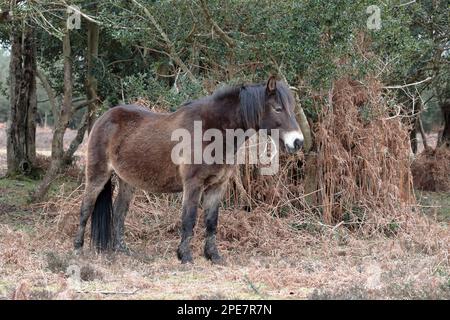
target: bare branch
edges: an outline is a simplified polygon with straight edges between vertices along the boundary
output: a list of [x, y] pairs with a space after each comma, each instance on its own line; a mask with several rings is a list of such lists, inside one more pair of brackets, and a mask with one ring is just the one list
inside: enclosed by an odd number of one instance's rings
[[424, 130], [423, 123], [421, 118], [421, 114], [419, 114], [417, 119], [418, 123], [419, 130], [422, 138], [422, 142], [425, 150], [428, 150], [430, 148], [428, 143], [426, 135]]
[[167, 35], [159, 24], [154, 17], [147, 8], [137, 1], [136, 0], [132, 0], [133, 3], [138, 6], [143, 10], [145, 14], [150, 20], [153, 25], [157, 30], [160, 34], [164, 41], [169, 51], [169, 55], [174, 61], [187, 75], [191, 81], [197, 83], [198, 81], [189, 69], [176, 52], [174, 44], [170, 40]]
[[200, 0], [201, 6], [202, 9], [206, 19], [208, 22], [213, 28], [217, 33], [222, 40], [230, 47], [235, 47], [235, 41], [224, 32], [220, 27], [213, 19], [210, 13], [205, 0]]
[[413, 1], [410, 1], [406, 3], [402, 3], [397, 6], [398, 7], [406, 6], [410, 4], [412, 4], [416, 2], [416, 0], [411, 0]]
[[75, 112], [82, 109], [83, 108], [98, 101], [99, 100], [95, 98], [93, 99], [84, 101], [77, 104], [74, 104], [72, 108], [73, 112]]
[[54, 120], [54, 123], [57, 123], [59, 115], [57, 111], [57, 105], [56, 96], [53, 89], [50, 84], [45, 74], [42, 70], [38, 69], [37, 70], [37, 76], [39, 79], [47, 94], [50, 103], [53, 116]]
[[432, 79], [432, 77], [427, 77], [426, 79], [413, 83], [403, 85], [389, 86], [384, 86], [383, 89], [400, 89], [412, 86], [418, 85], [422, 83], [426, 82]]
[[83, 116], [81, 121], [78, 127], [76, 136], [74, 138], [71, 142], [71, 143], [68, 149], [65, 153], [64, 156], [64, 160], [65, 164], [68, 164], [72, 162], [73, 158], [73, 156], [81, 143], [82, 143], [87, 129], [88, 123], [88, 117], [89, 113], [90, 112], [86, 111]]
[[76, 13], [83, 17], [88, 21], [92, 23], [98, 24], [102, 24], [100, 22], [96, 20], [92, 17], [84, 13], [75, 6], [67, 4], [64, 0], [63, 2], [65, 5]]

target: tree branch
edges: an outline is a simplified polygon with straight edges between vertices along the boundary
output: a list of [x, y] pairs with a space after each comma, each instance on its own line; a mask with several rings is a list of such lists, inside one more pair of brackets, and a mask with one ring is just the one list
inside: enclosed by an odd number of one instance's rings
[[153, 25], [157, 30], [160, 34], [164, 41], [169, 51], [169, 55], [174, 61], [187, 75], [190, 80], [195, 83], [199, 83], [195, 77], [189, 69], [176, 52], [174, 44], [170, 41], [167, 35], [151, 13], [150, 13], [148, 9], [136, 0], [132, 0], [133, 3], [138, 6], [143, 10], [145, 14], [150, 20]]
[[388, 86], [384, 86], [383, 89], [399, 89], [412, 86], [418, 85], [422, 83], [426, 82], [432, 79], [432, 77], [427, 77], [426, 79], [413, 83], [402, 85]]
[[227, 35], [213, 19], [210, 13], [205, 0], [200, 0], [201, 6], [202, 9], [206, 19], [208, 22], [213, 28], [217, 33], [222, 40], [230, 47], [235, 47], [235, 43], [233, 39]]
[[88, 117], [89, 113], [87, 110], [84, 114], [77, 130], [77, 133], [74, 139], [72, 140], [70, 145], [67, 151], [65, 152], [64, 157], [64, 163], [66, 164], [70, 164], [73, 160], [73, 156], [81, 143], [83, 141], [88, 124]]
[[39, 79], [47, 94], [49, 103], [50, 103], [54, 121], [55, 124], [56, 122], [57, 124], [59, 115], [57, 111], [57, 105], [56, 96], [53, 89], [50, 84], [45, 74], [41, 69], [37, 69], [37, 76]]
[[69, 10], [69, 8], [75, 12], [76, 13], [83, 17], [88, 21], [92, 23], [100, 25], [101, 23], [90, 16], [84, 13], [80, 10], [78, 10], [76, 6], [68, 5], [66, 4], [68, 8]]
[[89, 105], [98, 101], [99, 100], [95, 98], [93, 99], [84, 101], [77, 104], [74, 104], [72, 108], [73, 112], [75, 112]]

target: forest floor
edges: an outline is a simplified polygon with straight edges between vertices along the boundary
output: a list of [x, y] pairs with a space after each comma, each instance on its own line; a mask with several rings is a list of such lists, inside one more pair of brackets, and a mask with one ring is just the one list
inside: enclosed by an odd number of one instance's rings
[[[76, 178], [62, 177], [53, 185], [46, 203], [30, 205], [27, 201], [28, 193], [36, 188], [37, 182], [29, 179], [0, 179], [0, 299], [272, 299], [450, 299], [450, 279], [449, 252], [450, 193], [417, 192], [417, 215], [427, 220], [421, 233], [401, 232], [397, 235], [362, 237], [354, 235], [343, 227], [331, 227], [319, 234], [306, 230], [291, 231], [292, 237], [286, 238], [286, 233], [268, 235], [278, 244], [275, 248], [260, 241], [249, 243], [241, 233], [225, 238], [225, 230], [236, 227], [232, 222], [243, 228], [256, 219], [258, 214], [228, 209], [221, 213], [218, 246], [228, 262], [225, 266], [212, 265], [201, 256], [203, 231], [197, 226], [193, 247], [194, 265], [181, 265], [175, 255], [178, 238], [176, 222], [179, 218], [178, 208], [160, 202], [158, 209], [141, 218], [136, 207], [131, 211], [126, 228], [128, 245], [138, 253], [132, 257], [121, 254], [99, 255], [86, 248], [81, 256], [72, 253], [72, 242], [82, 188], [77, 187]], [[38, 153], [49, 154], [49, 132], [38, 130]], [[0, 130], [0, 167], [5, 168], [5, 158], [2, 152], [5, 148], [3, 130]], [[171, 215], [169, 225], [165, 217]]]

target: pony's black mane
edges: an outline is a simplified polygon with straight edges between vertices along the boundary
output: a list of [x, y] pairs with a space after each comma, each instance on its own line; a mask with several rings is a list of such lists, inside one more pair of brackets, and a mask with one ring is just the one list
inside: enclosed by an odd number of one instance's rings
[[[241, 118], [243, 125], [245, 129], [252, 128], [258, 129], [260, 125], [261, 119], [265, 109], [267, 96], [266, 91], [266, 83], [262, 84], [255, 84], [227, 87], [216, 90], [211, 97], [217, 101], [225, 99], [239, 99], [240, 104]], [[294, 99], [288, 86], [283, 81], [277, 81], [277, 89], [276, 94], [278, 102], [283, 108], [287, 108], [294, 103]]]
[[[261, 84], [253, 84], [233, 86], [223, 87], [216, 90], [211, 96], [205, 97], [195, 100], [189, 100], [182, 104], [182, 106], [186, 106], [195, 105], [205, 99], [212, 99], [216, 101], [222, 101], [227, 100], [234, 101], [238, 101], [240, 105], [240, 112], [242, 124], [245, 129], [253, 128], [257, 130], [260, 126], [261, 119], [265, 109], [267, 96], [266, 91], [266, 83]], [[277, 81], [277, 88], [276, 95], [278, 102], [284, 109], [294, 104], [294, 99], [290, 90], [284, 81]]]

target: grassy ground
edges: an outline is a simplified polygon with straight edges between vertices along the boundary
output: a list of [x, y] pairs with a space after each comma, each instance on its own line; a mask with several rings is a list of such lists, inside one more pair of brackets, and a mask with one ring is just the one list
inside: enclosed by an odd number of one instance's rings
[[[122, 255], [98, 255], [87, 249], [77, 257], [72, 251], [72, 241], [77, 223], [82, 189], [70, 178], [62, 178], [55, 182], [45, 203], [30, 205], [27, 201], [28, 193], [36, 188], [37, 182], [26, 178], [13, 179], [0, 179], [0, 299], [170, 299], [174, 298], [205, 299], [217, 298], [222, 299], [238, 298], [247, 299], [346, 299], [383, 298], [406, 299], [450, 299], [450, 233], [448, 228], [450, 220], [450, 195], [446, 193], [416, 192], [419, 204], [410, 220], [406, 221], [395, 235], [356, 235], [343, 225], [327, 226], [319, 222], [303, 222], [304, 228], [294, 228], [288, 219], [274, 217], [261, 212], [246, 212], [235, 209], [223, 210], [220, 216], [218, 246], [228, 263], [225, 267], [212, 265], [201, 256], [203, 243], [202, 222], [200, 218], [193, 243], [195, 265], [180, 265], [174, 254], [179, 240], [179, 202], [171, 202], [169, 198], [151, 198], [140, 192], [127, 219], [126, 230], [127, 243], [138, 253], [133, 257]], [[38, 148], [43, 155], [49, 152], [50, 130], [38, 129]], [[4, 132], [0, 129], [0, 173], [5, 170]]]
[[[219, 239], [219, 244], [228, 262], [228, 266], [214, 266], [201, 257], [201, 241], [194, 245], [195, 265], [179, 265], [174, 255], [178, 236], [159, 230], [161, 240], [159, 244], [136, 241], [132, 231], [128, 232], [127, 237], [131, 245], [140, 254], [133, 257], [122, 255], [98, 255], [86, 249], [82, 256], [75, 256], [71, 249], [71, 231], [65, 231], [58, 227], [64, 220], [64, 216], [55, 204], [69, 195], [74, 187], [74, 183], [68, 179], [59, 181], [52, 191], [51, 200], [45, 204], [29, 206], [26, 201], [27, 193], [35, 188], [37, 182], [26, 179], [15, 180], [0, 179], [0, 298], [57, 299], [172, 299], [182, 298], [203, 299], [217, 298], [222, 299], [236, 298], [245, 299], [341, 299], [387, 298], [404, 299], [450, 298], [450, 275], [448, 265], [448, 248], [438, 242], [430, 244], [413, 237], [359, 239], [350, 235], [346, 241], [338, 239], [345, 230], [320, 236], [316, 241], [303, 241], [295, 255], [266, 252], [260, 248], [248, 251], [228, 246], [234, 240]], [[437, 218], [439, 226], [445, 231], [448, 227], [450, 194], [421, 193], [419, 199], [432, 219]], [[128, 224], [127, 229], [133, 230], [133, 226]], [[237, 213], [225, 212], [225, 216]], [[197, 231], [196, 237], [201, 237], [201, 233]], [[281, 250], [285, 244], [279, 242]]]

